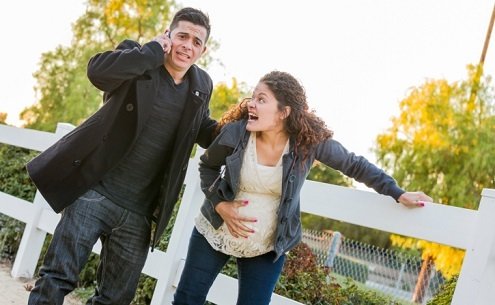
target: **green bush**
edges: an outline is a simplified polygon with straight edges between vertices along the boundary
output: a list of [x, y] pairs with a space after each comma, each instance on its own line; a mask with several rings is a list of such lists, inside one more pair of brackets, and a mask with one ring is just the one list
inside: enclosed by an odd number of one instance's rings
[[399, 305], [400, 302], [382, 296], [371, 290], [362, 289], [349, 278], [344, 284], [340, 284], [335, 278], [329, 277], [329, 272], [328, 268], [321, 266], [316, 263], [316, 259], [310, 248], [306, 244], [302, 243], [288, 253], [285, 266], [275, 292], [281, 295], [309, 305], [383, 305]]
[[4, 215], [0, 213], [0, 260], [6, 259], [12, 262], [15, 258], [17, 250], [19, 246], [22, 235], [24, 228], [24, 223]]
[[428, 301], [427, 305], [450, 305], [451, 303], [454, 292], [457, 282], [458, 277], [454, 277], [449, 280], [443, 284], [440, 290], [435, 296], [435, 297]]
[[[29, 177], [24, 165], [38, 153], [21, 148], [4, 144], [0, 144], [0, 191], [28, 201], [33, 201], [36, 189]], [[23, 222], [14, 219], [0, 213], [0, 259], [6, 259], [13, 261], [15, 257], [25, 226]]]
[[7, 193], [14, 196], [29, 201], [33, 201], [36, 189], [29, 177], [25, 167], [27, 162], [39, 153], [37, 152], [13, 146], [2, 144], [0, 144], [0, 191]]

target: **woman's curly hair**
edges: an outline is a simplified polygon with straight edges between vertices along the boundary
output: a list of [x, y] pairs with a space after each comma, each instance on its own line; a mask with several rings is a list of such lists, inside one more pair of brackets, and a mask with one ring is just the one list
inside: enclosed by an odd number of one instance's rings
[[[274, 95], [278, 102], [278, 107], [280, 111], [284, 110], [286, 105], [292, 108], [289, 115], [285, 120], [285, 129], [289, 136], [295, 138], [296, 153], [304, 160], [315, 145], [333, 136], [333, 132], [327, 128], [326, 123], [311, 110], [309, 110], [305, 91], [301, 84], [289, 73], [278, 71], [272, 71], [261, 78], [259, 82], [267, 85]], [[221, 118], [218, 125], [218, 132], [226, 123], [248, 118], [248, 110], [247, 103], [249, 99], [244, 100], [230, 108]]]

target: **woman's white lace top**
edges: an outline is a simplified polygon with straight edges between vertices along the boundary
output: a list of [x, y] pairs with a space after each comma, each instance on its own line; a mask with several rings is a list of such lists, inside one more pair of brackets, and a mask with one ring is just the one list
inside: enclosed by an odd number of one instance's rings
[[195, 224], [198, 231], [207, 239], [209, 243], [214, 249], [223, 253], [237, 257], [252, 257], [264, 254], [274, 249], [274, 237], [277, 221], [277, 211], [280, 201], [282, 182], [282, 156], [288, 152], [288, 141], [285, 147], [284, 151], [275, 167], [261, 165], [257, 163], [256, 144], [256, 132], [251, 132], [241, 168], [240, 187], [239, 192], [236, 197], [237, 200], [249, 200], [248, 205], [239, 207], [239, 215], [256, 218], [258, 221], [247, 224], [254, 229], [256, 233], [250, 233], [248, 238], [241, 237], [237, 238], [233, 237], [224, 222], [216, 231], [205, 217], [200, 213], [195, 220]]

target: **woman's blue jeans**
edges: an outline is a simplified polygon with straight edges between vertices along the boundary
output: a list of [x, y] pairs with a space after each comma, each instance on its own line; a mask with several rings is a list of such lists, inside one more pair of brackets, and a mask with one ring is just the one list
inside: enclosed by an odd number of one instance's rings
[[[204, 237], [194, 228], [191, 236], [185, 266], [181, 278], [174, 296], [173, 305], [204, 305], [208, 292], [216, 277], [228, 260], [230, 256], [217, 251], [212, 248]], [[239, 291], [238, 296], [237, 305], [269, 305], [271, 296], [282, 270], [285, 259], [285, 255], [274, 261], [276, 253], [270, 252], [263, 255], [251, 258], [237, 258], [238, 278]]]
[[133, 299], [140, 275], [148, 254], [150, 239], [151, 226], [148, 218], [129, 211], [116, 205], [105, 197], [91, 189], [63, 211], [61, 219], [57, 226], [39, 272], [40, 276], [30, 294], [28, 304], [32, 305], [51, 304], [62, 305], [64, 297], [75, 288], [79, 279], [79, 274], [86, 263], [94, 245], [100, 238], [102, 242], [102, 249], [100, 255], [100, 261], [96, 274], [96, 280], [97, 286], [94, 295], [88, 300], [86, 304], [109, 304], [120, 305], [129, 304]]

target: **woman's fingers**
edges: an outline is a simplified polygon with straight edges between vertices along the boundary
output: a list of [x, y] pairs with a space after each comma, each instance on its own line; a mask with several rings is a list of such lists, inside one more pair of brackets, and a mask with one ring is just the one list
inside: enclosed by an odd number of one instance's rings
[[230, 219], [227, 223], [230, 232], [234, 237], [239, 238], [237, 237], [248, 238], [249, 235], [255, 232], [253, 228], [248, 224], [258, 221], [253, 217], [248, 217], [239, 215], [239, 209], [249, 204], [249, 200], [235, 200], [233, 206], [233, 212]]
[[426, 202], [431, 202], [434, 200], [429, 196], [427, 195], [422, 192], [406, 192], [399, 197], [399, 202], [408, 207], [424, 207]]
[[239, 217], [235, 218], [230, 220], [231, 221], [226, 222], [228, 228], [231, 234], [235, 237], [241, 237], [245, 238], [250, 237], [248, 236], [256, 231], [252, 228], [252, 227], [248, 225], [248, 223], [252, 223], [257, 221], [255, 218]]

